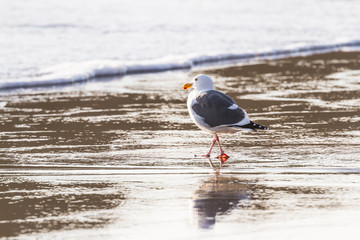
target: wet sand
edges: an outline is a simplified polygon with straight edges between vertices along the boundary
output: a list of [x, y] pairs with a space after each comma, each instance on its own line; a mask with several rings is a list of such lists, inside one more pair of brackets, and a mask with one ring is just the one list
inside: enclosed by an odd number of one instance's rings
[[[160, 74], [136, 75], [61, 87], [0, 93], [0, 237], [48, 239], [79, 239], [83, 238], [114, 239], [217, 239], [222, 236], [231, 239], [269, 239], [338, 238], [357, 239], [356, 232], [360, 218], [360, 167], [360, 52], [342, 52], [258, 62], [252, 64], [210, 68], [189, 72], [169, 72]], [[186, 109], [187, 92], [181, 90], [181, 85], [200, 72], [214, 77], [216, 88], [227, 93], [245, 109], [253, 121], [270, 127], [269, 131], [247, 132], [222, 136], [222, 143], [230, 158], [220, 170], [216, 149], [211, 160], [215, 168], [211, 167], [207, 159], [192, 157], [208, 150], [211, 136], [201, 131], [191, 122]]]

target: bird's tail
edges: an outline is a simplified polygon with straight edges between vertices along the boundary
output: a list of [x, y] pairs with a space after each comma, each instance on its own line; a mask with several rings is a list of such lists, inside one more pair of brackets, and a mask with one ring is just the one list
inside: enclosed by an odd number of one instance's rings
[[251, 121], [249, 121], [251, 122], [245, 125], [236, 125], [232, 126], [234, 127], [246, 130], [252, 131], [256, 131], [256, 129], [268, 130], [269, 128], [265, 126], [260, 125]]

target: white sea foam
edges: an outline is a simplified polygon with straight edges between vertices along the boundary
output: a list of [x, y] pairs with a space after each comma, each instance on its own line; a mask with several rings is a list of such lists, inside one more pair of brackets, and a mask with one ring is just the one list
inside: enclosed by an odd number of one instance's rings
[[[31, 1], [14, 0], [0, 2], [0, 89], [71, 83], [107, 75], [111, 76], [192, 68], [203, 65], [251, 60], [261, 58], [274, 58], [351, 48], [355, 45], [359, 48], [359, 41], [349, 42], [350, 39], [359, 39], [358, 28], [360, 17], [360, 1], [334, 0], [315, 1], [311, 0], [294, 0], [290, 1], [276, 0], [240, 1], [236, 0], [218, 1], [171, 1], [163, 0], [141, 1], [117, 0], [93, 0], [91, 5], [86, 0], [54, 1], [41, 0]], [[340, 36], [342, 39], [334, 43]]]
[[195, 56], [181, 57], [169, 57], [155, 60], [141, 61], [131, 61], [127, 62], [114, 60], [100, 60], [88, 61], [77, 63], [67, 63], [47, 68], [41, 70], [36, 77], [25, 79], [16, 79], [4, 81], [0, 83], [0, 90], [18, 88], [41, 86], [46, 86], [75, 83], [84, 81], [95, 78], [107, 76], [121, 76], [129, 74], [135, 74], [159, 72], [184, 69], [191, 69], [195, 67], [207, 65], [211, 64], [234, 63], [242, 61], [246, 61], [266, 59], [274, 59], [282, 57], [288, 57], [344, 50], [349, 50], [360, 47], [360, 40], [352, 40], [354, 41], [338, 42], [330, 44], [299, 46], [288, 46], [281, 49], [269, 50], [269, 49], [252, 53], [237, 53]]
[[4, 108], [6, 106], [7, 102], [0, 102], [0, 108]]

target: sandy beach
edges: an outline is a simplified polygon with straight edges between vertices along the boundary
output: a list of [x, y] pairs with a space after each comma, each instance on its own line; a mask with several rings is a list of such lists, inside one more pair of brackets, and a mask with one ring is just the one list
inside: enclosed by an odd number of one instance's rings
[[[359, 198], [360, 194], [359, 168], [360, 152], [360, 52], [335, 52], [302, 57], [256, 61], [245, 64], [209, 67], [192, 71], [172, 71], [156, 74], [143, 74], [92, 80], [84, 83], [46, 88], [5, 91], [0, 94], [0, 238], [19, 239], [154, 239], [218, 239], [222, 237], [229, 239], [336, 239], [340, 238], [356, 239], [360, 212]], [[205, 154], [210, 144], [211, 136], [201, 131], [192, 123], [186, 108], [187, 93], [180, 87], [199, 72], [213, 77], [216, 88], [228, 94], [248, 113], [252, 120], [269, 127], [268, 131], [246, 132], [222, 136], [222, 143], [231, 157], [220, 170], [217, 158], [217, 148], [210, 161], [215, 167], [211, 167], [207, 158], [195, 158], [194, 154]]]

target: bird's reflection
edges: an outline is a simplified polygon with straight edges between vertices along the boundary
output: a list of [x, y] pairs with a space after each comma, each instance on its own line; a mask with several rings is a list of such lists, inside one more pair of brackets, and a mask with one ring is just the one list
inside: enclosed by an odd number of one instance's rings
[[227, 214], [234, 209], [240, 207], [247, 207], [250, 201], [252, 184], [234, 177], [227, 177], [216, 174], [208, 179], [207, 178], [204, 182], [194, 194], [193, 205], [194, 214], [199, 228], [203, 228], [206, 229], [211, 228], [215, 225], [217, 216]]

